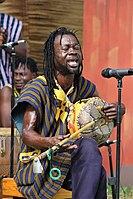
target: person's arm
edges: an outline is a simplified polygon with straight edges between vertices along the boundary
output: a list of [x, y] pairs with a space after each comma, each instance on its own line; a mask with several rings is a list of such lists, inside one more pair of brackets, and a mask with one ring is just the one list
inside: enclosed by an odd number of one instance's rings
[[7, 31], [3, 28], [0, 27], [0, 48], [4, 42], [5, 44], [7, 40]]
[[[22, 139], [25, 144], [33, 148], [39, 149], [43, 149], [44, 150], [49, 148], [50, 147], [55, 146], [53, 145], [57, 144], [62, 140], [70, 136], [71, 135], [60, 135], [52, 137], [45, 137], [39, 134], [35, 131], [37, 120], [37, 113], [35, 109], [29, 103], [26, 108], [26, 110], [24, 116], [23, 122], [22, 135]], [[64, 149], [69, 149], [67, 150], [73, 149], [78, 147], [75, 145], [69, 146], [71, 145], [67, 144], [65, 146], [64, 144]]]
[[5, 88], [1, 89], [0, 94], [0, 123], [1, 127], [10, 127], [11, 125], [11, 95], [12, 93], [11, 88], [7, 87], [3, 87]]

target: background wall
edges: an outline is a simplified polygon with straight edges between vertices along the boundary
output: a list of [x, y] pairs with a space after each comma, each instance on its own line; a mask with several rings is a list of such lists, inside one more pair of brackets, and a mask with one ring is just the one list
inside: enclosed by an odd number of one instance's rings
[[[84, 15], [83, 34], [84, 72], [85, 76], [92, 80], [96, 84], [101, 96], [102, 97], [109, 102], [118, 101], [118, 96], [117, 87], [118, 81], [114, 78], [106, 79], [101, 76], [101, 71], [105, 68], [109, 67], [114, 69], [119, 68], [133, 68], [133, 1], [129, 0], [89, 0], [84, 0]], [[133, 100], [132, 102], [133, 94], [132, 90], [133, 82], [133, 76], [125, 76], [122, 81], [122, 100], [125, 104], [127, 108], [126, 114], [123, 119], [122, 123], [121, 134], [121, 181], [122, 185], [129, 185], [133, 184], [133, 157], [132, 153], [133, 139]], [[108, 152], [107, 147], [103, 147], [102, 151], [104, 164], [107, 170], [109, 171]], [[116, 144], [112, 146], [113, 164], [115, 170], [116, 154]], [[116, 130], [115, 128], [113, 135], [110, 139], [116, 139]]]

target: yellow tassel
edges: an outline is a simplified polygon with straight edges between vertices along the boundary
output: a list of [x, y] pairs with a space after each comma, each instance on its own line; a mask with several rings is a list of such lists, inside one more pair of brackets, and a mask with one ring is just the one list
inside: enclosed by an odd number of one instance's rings
[[63, 122], [64, 122], [68, 114], [67, 112], [63, 112], [60, 116], [60, 118], [62, 121]]
[[55, 115], [56, 122], [59, 118], [61, 109], [59, 108], [57, 108], [56, 117]]
[[19, 158], [20, 161], [23, 162], [27, 163], [28, 162], [32, 160], [41, 153], [41, 150], [35, 149], [37, 150], [31, 151], [33, 152], [20, 153]]

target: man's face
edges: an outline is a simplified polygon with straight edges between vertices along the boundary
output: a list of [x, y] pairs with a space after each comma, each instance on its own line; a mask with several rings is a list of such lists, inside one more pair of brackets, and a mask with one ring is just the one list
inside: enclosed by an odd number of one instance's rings
[[82, 54], [80, 46], [77, 40], [73, 35], [69, 34], [64, 34], [62, 37], [62, 39], [60, 35], [59, 35], [55, 37], [54, 46], [54, 68], [62, 74], [64, 75], [73, 74], [77, 73], [82, 61]]
[[26, 67], [24, 73], [24, 84], [25, 84], [29, 81], [37, 76], [36, 73], [32, 72]]
[[18, 68], [14, 70], [14, 83], [15, 87], [19, 92], [27, 82], [32, 79], [34, 75], [33, 76], [34, 72], [33, 74], [27, 67], [24, 67], [24, 65], [20, 64]]

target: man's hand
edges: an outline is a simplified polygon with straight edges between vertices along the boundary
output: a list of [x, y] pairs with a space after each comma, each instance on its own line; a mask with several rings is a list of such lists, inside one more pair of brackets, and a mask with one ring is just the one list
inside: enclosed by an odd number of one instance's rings
[[3, 46], [1, 45], [7, 42], [7, 33], [6, 29], [2, 28], [0, 28], [0, 46]]
[[[102, 110], [109, 119], [116, 119], [117, 117], [117, 108], [118, 104], [116, 103], [112, 103], [110, 104], [109, 104], [105, 106], [104, 106]], [[123, 116], [125, 113], [125, 106], [123, 103], [121, 106], [121, 115]]]
[[46, 138], [50, 141], [48, 142], [51, 143], [51, 147], [55, 145], [59, 146], [59, 148], [58, 152], [62, 152], [72, 150], [77, 148], [77, 145], [73, 144], [67, 144], [69, 143], [64, 144], [61, 146], [60, 147], [60, 142], [65, 139], [70, 137], [70, 134], [66, 134], [68, 135], [60, 135], [52, 137]]

